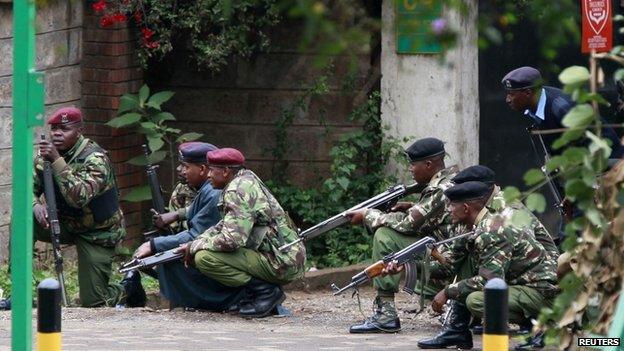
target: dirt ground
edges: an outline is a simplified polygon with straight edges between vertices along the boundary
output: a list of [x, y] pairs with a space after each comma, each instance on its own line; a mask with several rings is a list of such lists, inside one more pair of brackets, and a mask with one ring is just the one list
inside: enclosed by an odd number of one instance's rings
[[[418, 308], [418, 299], [405, 294], [398, 295], [398, 304], [403, 330], [396, 334], [380, 334], [352, 335], [347, 332], [351, 324], [364, 318], [358, 308], [357, 299], [347, 294], [336, 297], [326, 290], [313, 292], [293, 291], [287, 293], [288, 297], [284, 305], [294, 313], [293, 317], [271, 317], [262, 319], [248, 320], [232, 315], [199, 311], [188, 311], [144, 308], [118, 310], [114, 308], [67, 308], [63, 310], [62, 335], [63, 350], [267, 350], [414, 350], [419, 339], [433, 335], [439, 330], [440, 322], [428, 309], [418, 315], [406, 311]], [[0, 350], [10, 350], [10, 312], [2, 311], [0, 315]], [[365, 315], [370, 315], [374, 293], [369, 287], [361, 291], [362, 309]], [[480, 348], [481, 341], [479, 335], [475, 339], [475, 349]], [[33, 318], [33, 328], [37, 324]]]

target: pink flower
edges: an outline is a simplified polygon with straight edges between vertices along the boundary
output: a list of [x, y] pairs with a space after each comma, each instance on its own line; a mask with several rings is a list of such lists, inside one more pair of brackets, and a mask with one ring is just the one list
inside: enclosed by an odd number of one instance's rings
[[442, 18], [439, 18], [434, 20], [431, 24], [431, 28], [432, 32], [436, 35], [440, 35], [444, 33], [447, 29], [447, 24], [446, 20]]

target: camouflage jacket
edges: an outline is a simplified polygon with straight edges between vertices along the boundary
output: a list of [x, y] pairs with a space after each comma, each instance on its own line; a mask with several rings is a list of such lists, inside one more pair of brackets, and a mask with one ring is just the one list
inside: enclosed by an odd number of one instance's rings
[[509, 224], [514, 214], [518, 212], [522, 212], [531, 219], [527, 226], [528, 232], [534, 234], [535, 239], [540, 242], [550, 256], [556, 261], [559, 255], [559, 251], [551, 236], [548, 231], [538, 218], [520, 201], [514, 201], [510, 203], [506, 202], [503, 196], [503, 193], [498, 186], [496, 186], [486, 206], [489, 212], [493, 214], [500, 214], [504, 217], [507, 224]]
[[303, 275], [306, 254], [304, 245], [300, 243], [292, 246], [284, 253], [277, 249], [284, 244], [292, 242], [298, 238], [296, 228], [282, 207], [258, 177], [251, 170], [241, 169], [235, 177], [223, 190], [218, 206], [223, 219], [203, 233], [191, 243], [191, 253], [195, 254], [198, 250], [207, 250], [221, 252], [233, 252], [240, 248], [246, 248], [258, 251], [266, 257], [275, 271], [278, 278], [288, 280], [296, 279]]
[[[79, 235], [88, 241], [106, 246], [113, 246], [125, 236], [125, 230], [122, 211], [119, 207], [118, 197], [115, 178], [112, 165], [104, 151], [94, 142], [81, 135], [75, 145], [63, 155], [51, 164], [56, 193], [59, 221], [64, 224], [72, 234]], [[44, 159], [36, 156], [33, 176], [34, 180], [34, 203], [44, 203], [43, 170]], [[103, 218], [98, 218], [108, 211]]]
[[197, 195], [197, 190], [194, 189], [186, 183], [182, 182], [178, 182], [174, 188], [171, 195], [168, 208], [169, 212], [177, 212], [179, 220], [170, 225], [172, 229], [176, 232], [188, 229], [185, 219], [187, 210]]
[[[402, 234], [421, 237], [426, 236], [432, 236], [438, 239], [444, 239], [448, 237], [453, 227], [451, 222], [449, 213], [445, 210], [446, 203], [444, 191], [453, 185], [451, 179], [456, 175], [458, 170], [457, 166], [451, 166], [440, 171], [434, 175], [427, 186], [421, 193], [419, 200], [406, 212], [393, 212], [385, 213], [381, 211], [373, 209], [367, 210], [365, 216], [364, 223], [366, 227], [373, 231], [382, 226], [388, 227]], [[417, 223], [410, 214], [415, 210], [425, 217], [425, 220]]]
[[458, 240], [453, 247], [451, 265], [464, 259], [469, 259], [472, 267], [474, 267], [473, 276], [461, 280], [446, 287], [445, 292], [450, 299], [464, 300], [470, 293], [482, 290], [488, 280], [497, 277], [504, 279], [508, 285], [520, 285], [534, 288], [548, 296], [553, 296], [557, 290], [556, 261], [549, 256], [544, 248], [527, 229], [504, 226], [505, 220], [501, 215], [493, 215], [485, 208], [478, 216], [473, 235], [464, 240]]

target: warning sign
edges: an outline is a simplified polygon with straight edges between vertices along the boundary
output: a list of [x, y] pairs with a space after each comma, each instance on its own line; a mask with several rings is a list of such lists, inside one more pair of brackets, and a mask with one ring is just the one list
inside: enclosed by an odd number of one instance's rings
[[588, 53], [594, 50], [597, 52], [606, 52], [611, 50], [612, 46], [612, 17], [611, 0], [582, 0], [582, 53]]

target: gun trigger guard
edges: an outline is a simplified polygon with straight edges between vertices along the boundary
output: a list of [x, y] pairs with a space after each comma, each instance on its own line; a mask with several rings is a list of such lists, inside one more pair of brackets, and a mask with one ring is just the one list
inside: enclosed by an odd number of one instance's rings
[[357, 294], [359, 297], [359, 289], [356, 287], [355, 287], [353, 292], [351, 298], [354, 298]]

